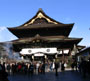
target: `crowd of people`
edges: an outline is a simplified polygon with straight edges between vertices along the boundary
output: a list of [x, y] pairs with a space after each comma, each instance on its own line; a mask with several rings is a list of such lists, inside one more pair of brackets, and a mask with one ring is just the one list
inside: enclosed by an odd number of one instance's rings
[[5, 63], [1, 64], [3, 66], [4, 72], [5, 70], [8, 74], [12, 75], [19, 74], [26, 74], [33, 75], [34, 72], [38, 73], [36, 74], [41, 73], [45, 73], [45, 63], [33, 63], [35, 62], [31, 63], [33, 62], [27, 63], [22, 62], [14, 63], [7, 63], [3, 62]]
[[64, 64], [63, 62], [60, 66], [60, 63], [56, 62], [33, 62], [27, 63], [23, 62], [13, 63], [5, 63], [5, 61], [2, 65], [0, 62], [0, 66], [2, 66], [4, 72], [8, 73], [8, 75], [22, 74], [23, 74], [27, 75], [25, 74], [33, 76], [31, 75], [35, 74], [45, 74], [45, 72], [51, 72], [49, 71], [53, 72], [56, 72], [56, 77], [58, 74], [58, 67], [59, 69], [61, 65], [62, 68], [60, 69], [63, 71], [65, 69]]
[[[61, 61], [63, 62], [43, 62], [37, 61], [39, 62], [35, 61], [37, 62], [33, 61], [35, 62], [28, 62], [30, 63], [26, 62], [28, 63], [24, 62], [19, 62], [15, 63], [17, 62], [11, 63], [7, 63], [3, 62], [2, 64], [0, 61], [0, 81], [8, 81], [7, 77], [9, 76], [7, 75], [15, 75], [20, 74], [33, 76], [34, 74], [38, 75], [39, 74], [45, 74], [45, 72], [51, 72], [49, 71], [54, 72], [55, 72], [55, 75], [58, 76], [58, 69], [60, 71], [64, 71], [66, 66], [67, 66], [65, 62]], [[73, 61], [72, 65], [71, 63], [72, 70], [78, 70], [78, 72], [79, 72], [84, 76], [82, 77], [86, 77], [87, 74], [90, 74], [90, 57], [88, 61], [87, 61], [83, 59], [80, 60], [82, 61], [78, 63], [75, 61]]]

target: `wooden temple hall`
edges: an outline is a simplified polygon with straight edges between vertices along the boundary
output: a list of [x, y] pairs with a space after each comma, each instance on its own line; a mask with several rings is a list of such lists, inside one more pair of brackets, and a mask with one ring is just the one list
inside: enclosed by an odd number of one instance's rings
[[13, 49], [14, 51], [19, 53], [22, 59], [26, 59], [38, 61], [47, 59], [49, 60], [53, 60], [57, 58], [61, 60], [68, 60], [68, 57], [73, 55], [74, 53], [74, 48], [76, 48], [78, 50], [82, 49], [83, 47], [78, 45], [78, 43], [83, 39], [81, 38], [73, 38], [69, 37], [69, 35], [73, 27], [74, 23], [70, 24], [65, 24], [57, 21], [51, 18], [44, 13], [42, 9], [39, 9], [35, 16], [30, 19], [30, 20], [19, 26], [10, 28], [9, 26], [8, 30], [14, 34], [14, 35], [18, 37], [18, 39], [16, 40], [11, 41], [13, 45]]

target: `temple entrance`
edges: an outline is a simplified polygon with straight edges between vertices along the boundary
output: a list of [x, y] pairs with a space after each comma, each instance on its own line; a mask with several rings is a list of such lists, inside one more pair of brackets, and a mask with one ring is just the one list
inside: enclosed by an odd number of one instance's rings
[[47, 58], [49, 61], [53, 61], [55, 58], [55, 54], [53, 55], [47, 55]]
[[34, 59], [34, 61], [44, 61], [44, 56], [37, 56], [39, 57], [35, 56]]
[[35, 53], [33, 56], [34, 61], [44, 61], [45, 57], [45, 54], [43, 53], [37, 52], [39, 53]]

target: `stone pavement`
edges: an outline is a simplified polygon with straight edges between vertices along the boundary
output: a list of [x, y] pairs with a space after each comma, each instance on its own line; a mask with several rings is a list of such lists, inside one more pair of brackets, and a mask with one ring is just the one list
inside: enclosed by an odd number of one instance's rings
[[60, 72], [59, 71], [58, 76], [57, 75], [56, 77], [54, 72], [48, 72], [45, 74], [40, 74], [31, 76], [25, 75], [16, 75], [12, 76], [12, 75], [8, 77], [9, 81], [90, 81], [90, 77], [89, 76], [85, 78], [84, 78], [80, 75], [81, 74], [77, 72], [73, 72], [69, 70], [68, 70], [64, 72]]

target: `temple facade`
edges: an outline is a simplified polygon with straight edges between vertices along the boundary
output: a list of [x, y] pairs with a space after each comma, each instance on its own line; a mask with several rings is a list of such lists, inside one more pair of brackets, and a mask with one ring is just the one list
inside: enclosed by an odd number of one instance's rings
[[75, 51], [76, 53], [77, 51], [82, 49], [83, 47], [78, 45], [78, 43], [83, 39], [81, 38], [73, 38], [69, 37], [71, 31], [74, 25], [74, 23], [66, 24], [59, 22], [53, 19], [46, 15], [42, 9], [39, 9], [35, 16], [33, 17], [29, 20], [23, 24], [19, 26], [15, 27], [8, 27], [8, 30], [13, 34], [19, 38], [16, 40], [11, 41], [13, 45], [13, 51], [15, 52], [19, 52], [20, 55], [22, 59], [28, 59], [32, 61], [33, 60], [37, 61], [40, 60], [53, 60], [57, 58], [60, 60], [62, 60], [67, 61], [69, 56], [75, 55]]

